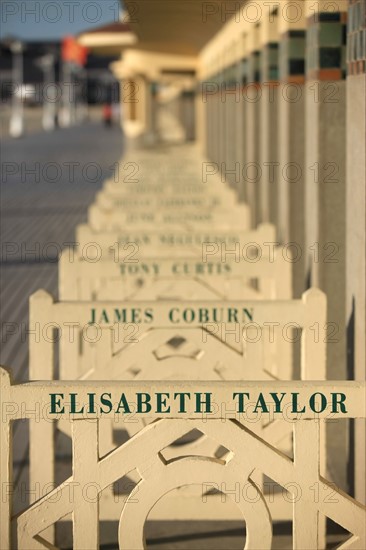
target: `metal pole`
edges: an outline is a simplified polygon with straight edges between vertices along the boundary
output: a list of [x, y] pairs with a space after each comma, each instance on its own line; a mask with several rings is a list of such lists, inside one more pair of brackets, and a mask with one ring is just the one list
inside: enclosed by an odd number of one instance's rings
[[87, 91], [88, 85], [88, 81], [87, 70], [83, 67], [80, 72], [81, 78], [80, 85], [80, 97], [81, 105], [80, 103], [81, 111], [81, 121], [83, 122], [87, 119], [88, 115], [88, 95]]
[[71, 125], [71, 121], [72, 117], [71, 110], [73, 94], [74, 90], [73, 91], [72, 75], [71, 68], [69, 62], [65, 61], [64, 60], [62, 69], [63, 87], [62, 109], [61, 114], [61, 125], [64, 127], [68, 127]]
[[11, 47], [13, 65], [12, 70], [13, 91], [12, 98], [12, 108], [9, 131], [11, 137], [18, 138], [23, 135], [24, 129], [23, 89], [23, 48], [21, 42], [16, 41], [11, 43], [10, 49]]
[[55, 115], [57, 91], [55, 91], [56, 93], [50, 96], [49, 88], [51, 84], [55, 85], [55, 70], [54, 63], [55, 59], [53, 54], [49, 54], [42, 58], [41, 62], [44, 73], [44, 82], [43, 103], [43, 114], [42, 123], [44, 130], [49, 131], [54, 130], [55, 126]]

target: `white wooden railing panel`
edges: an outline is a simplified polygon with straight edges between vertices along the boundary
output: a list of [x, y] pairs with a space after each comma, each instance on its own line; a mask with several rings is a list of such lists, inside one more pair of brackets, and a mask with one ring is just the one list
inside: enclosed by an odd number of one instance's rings
[[[171, 323], [168, 313], [174, 308], [204, 308], [210, 311], [231, 308], [253, 310], [256, 323], [261, 327], [268, 319], [282, 327], [289, 321], [303, 327], [302, 339], [305, 351], [301, 360], [309, 367], [302, 370], [303, 377], [308, 379], [325, 378], [325, 356], [323, 339], [314, 347], [306, 344], [307, 338], [314, 338], [311, 329], [315, 321], [325, 323], [326, 305], [324, 295], [319, 291], [313, 289], [304, 295], [303, 300], [274, 301], [185, 303], [173, 302], [75, 302], [55, 303], [47, 293], [40, 291], [31, 298], [30, 321], [41, 328], [55, 325], [64, 328], [72, 324], [78, 327], [70, 339], [70, 332], [64, 331], [60, 343], [60, 374], [63, 379], [104, 379], [108, 372], [108, 378], [117, 380], [172, 379], [226, 379], [265, 380], [271, 379], [271, 361], [267, 361], [263, 349], [262, 342], [244, 345], [239, 341], [231, 345], [222, 338], [223, 342], [209, 333], [213, 328], [217, 332], [217, 326], [211, 323], [204, 339], [200, 322], [193, 328], [182, 321]], [[81, 356], [79, 348], [79, 334], [90, 327], [88, 323], [92, 309], [108, 312], [111, 308], [119, 310], [126, 307], [131, 311], [135, 309], [150, 309], [154, 312], [153, 323], [141, 328], [137, 343], [113, 345], [114, 337], [111, 329], [115, 323], [111, 320], [105, 323], [106, 330], [101, 331], [103, 336], [95, 345], [86, 345]], [[49, 427], [46, 432], [41, 425], [35, 424], [31, 426], [30, 450], [31, 454], [31, 481], [53, 480], [52, 467], [46, 471], [40, 465], [47, 454], [47, 463], [52, 464], [54, 460], [52, 443], [53, 435]], [[30, 351], [31, 375], [33, 379], [52, 379], [55, 345], [50, 339], [41, 338], [39, 342], [31, 340]], [[276, 361], [278, 372], [282, 378], [290, 378], [292, 369], [291, 356], [281, 343], [277, 350]], [[277, 442], [290, 432], [278, 431], [278, 426], [274, 423], [265, 434]], [[167, 343], [172, 336], [188, 339], [183, 348], [167, 347]], [[111, 440], [108, 436], [103, 445], [104, 452], [112, 449]], [[42, 358], [42, 370], [38, 370], [38, 357]], [[308, 303], [316, 304], [308, 313]], [[161, 360], [168, 351], [172, 357]], [[48, 349], [38, 355], [39, 348]], [[44, 451], [44, 441], [49, 441]], [[64, 424], [60, 422], [60, 428], [64, 430]], [[117, 326], [122, 330], [124, 324]], [[156, 355], [157, 350], [163, 356]]]
[[[164, 257], [168, 258], [186, 256], [188, 252], [190, 256], [202, 258], [202, 243], [211, 243], [214, 248], [219, 244], [219, 251], [232, 250], [236, 247], [242, 255], [249, 243], [255, 243], [264, 251], [268, 250], [268, 246], [275, 246], [276, 238], [274, 226], [269, 224], [260, 224], [256, 230], [230, 229], [215, 224], [214, 229], [181, 227], [167, 227], [163, 230], [141, 225], [135, 228], [125, 228], [114, 231], [94, 231], [90, 226], [83, 224], [76, 227], [76, 241], [78, 245], [77, 255], [82, 257], [87, 256], [91, 261], [94, 255], [97, 260], [109, 257], [116, 258], [117, 243], [122, 251], [126, 250], [126, 254], [132, 252], [132, 246], [137, 247], [141, 258]], [[126, 249], [129, 244], [130, 248]]]
[[[153, 282], [160, 280], [167, 281], [163, 285], [173, 283], [179, 288], [187, 279], [198, 282], [203, 286], [210, 288], [224, 296], [238, 299], [243, 298], [250, 299], [250, 295], [255, 299], [255, 293], [246, 285], [252, 278], [258, 281], [259, 298], [272, 299], [291, 299], [292, 277], [291, 279], [292, 264], [286, 260], [282, 250], [277, 248], [273, 256], [263, 256], [257, 260], [228, 257], [222, 261], [221, 254], [215, 253], [211, 259], [210, 255], [204, 259], [182, 257], [178, 259], [165, 258], [129, 259], [120, 261], [109, 258], [94, 262], [72, 256], [73, 252], [66, 248], [59, 261], [59, 300], [96, 299], [122, 299], [136, 295], [136, 299], [147, 299], [145, 292]], [[181, 294], [185, 297], [192, 296], [183, 288]]]
[[[29, 550], [50, 547], [42, 538], [41, 533], [68, 514], [72, 516], [75, 549], [98, 548], [98, 500], [92, 504], [81, 498], [84, 483], [94, 482], [101, 492], [115, 481], [137, 468], [141, 480], [138, 485], [139, 499], [135, 499], [136, 490], [131, 492], [123, 508], [119, 524], [119, 549], [144, 549], [143, 527], [151, 509], [167, 493], [179, 486], [215, 482], [224, 491], [234, 483], [251, 484], [258, 499], [250, 503], [244, 497], [237, 504], [246, 522], [247, 532], [245, 549], [271, 549], [272, 520], [265, 496], [252, 480], [256, 472], [264, 473], [294, 495], [301, 489], [301, 499], [295, 499], [293, 510], [293, 549], [320, 548], [318, 541], [318, 518], [320, 513], [330, 518], [350, 532], [352, 536], [338, 548], [364, 550], [366, 542], [366, 508], [333, 486], [334, 499], [314, 499], [313, 484], [329, 485], [326, 479], [319, 475], [320, 462], [319, 427], [330, 414], [329, 407], [316, 414], [309, 407], [300, 415], [287, 411], [286, 420], [298, 418], [293, 424], [295, 445], [294, 461], [252, 432], [253, 422], [248, 422], [245, 416], [237, 413], [231, 406], [233, 392], [247, 390], [253, 397], [265, 392], [285, 392], [287, 405], [292, 392], [298, 393], [301, 403], [308, 403], [314, 389], [324, 395], [329, 403], [331, 392], [343, 392], [347, 397], [347, 411], [342, 414], [342, 418], [365, 418], [365, 383], [332, 381], [316, 382], [196, 382], [193, 388], [188, 382], [68, 382], [34, 382], [12, 386], [7, 371], [0, 369], [2, 404], [7, 414], [2, 414], [1, 446], [2, 454], [0, 475], [3, 483], [11, 482], [8, 465], [10, 460], [12, 443], [9, 430], [10, 423], [21, 418], [31, 418], [34, 412], [20, 405], [38, 403], [43, 411], [49, 406], [50, 393], [65, 394], [77, 392], [80, 404], [86, 406], [89, 393], [110, 392], [113, 398], [124, 393], [131, 403], [135, 392], [164, 392], [171, 396], [175, 392], [209, 392], [215, 397], [215, 401], [227, 405], [203, 417], [189, 400], [185, 413], [179, 412], [179, 405], [173, 403], [165, 419], [151, 423], [131, 439], [102, 458], [98, 457], [98, 433], [97, 419], [101, 412], [87, 413], [81, 418], [65, 408], [64, 416], [72, 423], [73, 455], [73, 475], [44, 497], [28, 507], [17, 517], [11, 518], [11, 491], [8, 500], [1, 499], [2, 528], [1, 533], [1, 546], [3, 550], [16, 549], [11, 538], [11, 524], [16, 526], [18, 550]], [[190, 431], [193, 426], [231, 451], [224, 459], [214, 459], [208, 456], [192, 457], [183, 455], [172, 462], [164, 459], [162, 453], [174, 441]], [[154, 410], [148, 416], [158, 418], [162, 415]], [[48, 423], [51, 419], [40, 416], [39, 423]], [[271, 413], [264, 413], [262, 418], [269, 418]], [[74, 498], [69, 499], [72, 486]]]
[[88, 223], [95, 231], [112, 230], [116, 229], [121, 230], [128, 226], [139, 225], [159, 224], [159, 226], [185, 224], [192, 230], [196, 227], [213, 223], [219, 227], [221, 226], [227, 229], [234, 228], [241, 231], [250, 229], [250, 219], [249, 208], [244, 204], [239, 206], [233, 207], [228, 210], [221, 208], [217, 208], [213, 209], [209, 208], [204, 209], [200, 208], [180, 209], [156, 209], [147, 207], [143, 210], [138, 210], [126, 208], [103, 208], [99, 203], [95, 203], [88, 208]]

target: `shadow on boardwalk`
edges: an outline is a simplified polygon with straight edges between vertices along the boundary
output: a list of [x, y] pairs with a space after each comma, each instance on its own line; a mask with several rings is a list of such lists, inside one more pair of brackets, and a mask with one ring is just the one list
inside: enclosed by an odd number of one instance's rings
[[106, 129], [100, 124], [94, 123], [50, 133], [33, 134], [18, 140], [4, 140], [2, 147], [2, 169], [0, 202], [1, 214], [1, 260], [0, 283], [1, 327], [2, 331], [0, 363], [12, 368], [16, 380], [27, 380], [27, 345], [26, 330], [28, 319], [28, 298], [36, 289], [43, 288], [57, 296], [57, 253], [68, 243], [73, 243], [75, 226], [86, 221], [87, 209], [106, 178], [112, 177], [114, 165], [121, 156], [122, 146], [122, 133], [118, 128]]

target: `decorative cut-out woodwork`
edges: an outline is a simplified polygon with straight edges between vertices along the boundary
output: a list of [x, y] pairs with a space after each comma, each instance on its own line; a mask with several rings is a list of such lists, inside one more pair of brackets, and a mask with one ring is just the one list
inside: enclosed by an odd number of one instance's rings
[[[140, 479], [126, 500], [120, 513], [118, 536], [120, 550], [144, 549], [144, 524], [150, 512], [164, 495], [168, 495], [175, 489], [183, 489], [194, 484], [202, 487], [202, 500], [207, 503], [210, 499], [206, 489], [213, 487], [233, 498], [232, 488], [239, 484], [239, 498], [235, 499], [239, 511], [246, 523], [246, 535], [245, 549], [270, 550], [272, 537], [272, 520], [269, 504], [256, 481], [257, 474], [266, 474], [286, 490], [286, 498], [293, 502], [293, 548], [319, 548], [319, 517], [328, 517], [350, 532], [350, 538], [337, 548], [363, 550], [366, 544], [365, 532], [366, 518], [365, 507], [330, 484], [319, 472], [321, 461], [321, 424], [329, 412], [314, 414], [309, 409], [297, 420], [291, 422], [294, 438], [294, 456], [291, 460], [274, 446], [257, 435], [253, 429], [254, 423], [237, 418], [237, 414], [228, 407], [199, 419], [192, 408], [178, 418], [176, 412], [169, 413], [169, 418], [155, 420], [128, 441], [103, 457], [98, 453], [100, 432], [96, 415], [81, 417], [66, 412], [65, 421], [70, 422], [73, 447], [72, 476], [59, 486], [15, 517], [11, 517], [11, 493], [1, 503], [2, 520], [1, 545], [4, 550], [13, 549], [11, 532], [16, 533], [18, 550], [50, 548], [41, 533], [71, 512], [73, 525], [73, 549], [99, 548], [98, 526], [100, 519], [100, 498], [85, 498], [84, 488], [92, 482], [98, 495], [117, 480], [136, 469]], [[39, 403], [43, 411], [49, 399], [49, 393], [67, 394], [71, 391], [79, 391], [81, 403], [85, 403], [90, 392], [110, 391], [117, 394], [123, 391], [145, 391], [150, 384], [94, 382], [92, 386], [85, 382], [42, 382], [12, 385], [7, 372], [1, 368], [2, 405], [11, 403], [1, 424], [1, 483], [11, 482], [11, 421], [35, 414], [20, 406], [25, 401]], [[221, 459], [206, 455], [165, 457], [161, 453], [172, 443], [194, 428], [227, 448], [228, 452]], [[350, 398], [348, 411], [343, 418], [360, 418], [365, 416], [365, 383], [336, 381], [317, 384], [317, 391], [326, 395], [331, 391], [346, 392]], [[238, 389], [238, 382], [214, 383], [204, 383], [205, 391], [210, 391], [226, 404], [229, 395]], [[270, 385], [270, 391], [300, 391], [302, 403], [306, 401], [305, 395], [311, 393], [311, 386], [297, 386], [297, 382], [277, 383]], [[154, 383], [150, 390], [166, 392], [192, 389], [196, 391], [203, 387], [180, 382], [171, 384], [159, 381]], [[252, 394], [263, 391], [263, 383], [249, 386]], [[50, 425], [50, 419], [40, 416], [36, 421]], [[181, 497], [181, 506], [192, 506], [194, 502], [186, 501]], [[332, 490], [332, 500], [323, 494], [328, 487]], [[321, 488], [321, 498], [314, 496], [317, 485]], [[152, 418], [160, 418], [155, 411]]]

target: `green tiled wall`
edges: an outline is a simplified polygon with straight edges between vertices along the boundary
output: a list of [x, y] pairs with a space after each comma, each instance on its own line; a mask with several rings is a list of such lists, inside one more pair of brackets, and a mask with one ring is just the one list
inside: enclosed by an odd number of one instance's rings
[[261, 57], [261, 78], [263, 82], [274, 81], [279, 81], [279, 44], [276, 42], [273, 43], [268, 43], [263, 49]]
[[366, 0], [350, 0], [348, 14], [348, 28], [347, 53], [348, 73], [353, 74], [366, 73]]
[[261, 80], [261, 57], [262, 51], [255, 51], [249, 56], [248, 61], [248, 83], [259, 83]]
[[309, 21], [309, 25], [307, 30], [306, 71], [309, 74], [314, 74], [332, 70], [340, 70], [339, 77], [344, 79], [346, 75], [346, 49], [347, 29], [343, 14], [339, 12], [331, 13], [319, 13], [315, 19], [312, 17]]
[[299, 76], [305, 74], [305, 63], [306, 41], [306, 30], [294, 30], [286, 33], [280, 42], [279, 53], [279, 75], [281, 80], [286, 81], [292, 76]]

